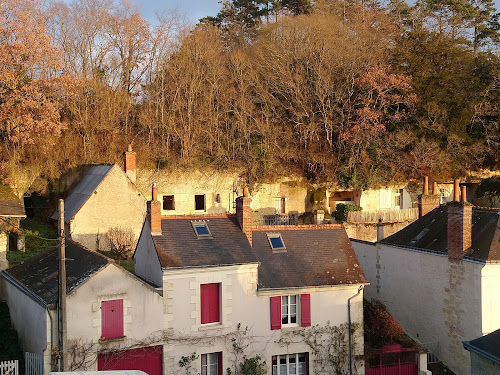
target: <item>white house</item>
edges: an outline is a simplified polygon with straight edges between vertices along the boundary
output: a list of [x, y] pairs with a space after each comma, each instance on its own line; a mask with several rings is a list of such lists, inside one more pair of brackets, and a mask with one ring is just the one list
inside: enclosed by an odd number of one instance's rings
[[[297, 374], [335, 373], [337, 359], [345, 372], [351, 364], [354, 374], [364, 374], [364, 364], [360, 357], [363, 353], [362, 314], [363, 286], [367, 283], [342, 225], [290, 226], [256, 226], [252, 224], [251, 199], [246, 195], [237, 199], [237, 215], [215, 215], [174, 217], [161, 214], [161, 205], [154, 185], [146, 219], [134, 256], [136, 274], [162, 290], [164, 301], [163, 323], [165, 332], [170, 332], [172, 340], [164, 346], [164, 374], [173, 374], [179, 371], [179, 366], [192, 369], [192, 373], [211, 374], [224, 374], [228, 368], [233, 371], [246, 358], [258, 356], [263, 360], [268, 374]], [[348, 324], [355, 332], [349, 347]]]
[[[384, 303], [391, 314], [412, 338], [426, 346], [457, 375], [470, 375], [470, 355], [463, 347], [462, 342], [472, 340], [500, 328], [500, 291], [498, 287], [500, 280], [500, 217], [497, 210], [478, 209], [466, 202], [454, 202], [439, 206], [439, 195], [422, 195], [420, 204], [422, 217], [405, 228], [377, 243], [351, 241], [371, 285], [366, 288], [366, 297], [378, 299]], [[458, 200], [458, 184], [454, 200]], [[461, 200], [465, 201], [464, 193]]]
[[[70, 192], [65, 201], [65, 212], [64, 216], [67, 232], [73, 240], [92, 250], [109, 250], [107, 235], [109, 229], [116, 227], [123, 231], [132, 231], [137, 240], [140, 233], [145, 214], [145, 198], [135, 185], [135, 153], [130, 148], [125, 154], [126, 173], [117, 164], [104, 164], [92, 166], [86, 171], [81, 180]], [[57, 210], [52, 216], [52, 220], [58, 220], [59, 214]]]
[[[161, 375], [163, 346], [162, 316], [163, 302], [160, 292], [132, 274], [116, 265], [111, 260], [68, 239], [66, 243], [66, 270], [67, 280], [66, 329], [64, 355], [65, 370], [97, 370], [132, 369], [144, 370], [150, 375]], [[58, 249], [52, 248], [42, 253], [0, 273], [0, 297], [7, 301], [13, 325], [17, 331], [22, 349], [28, 352], [43, 355], [44, 374], [57, 369], [57, 356], [61, 354], [58, 335], [60, 330], [58, 310]]]

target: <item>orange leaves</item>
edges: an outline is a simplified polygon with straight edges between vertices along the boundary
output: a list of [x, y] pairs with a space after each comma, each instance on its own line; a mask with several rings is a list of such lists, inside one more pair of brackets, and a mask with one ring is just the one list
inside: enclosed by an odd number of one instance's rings
[[386, 66], [374, 66], [359, 76], [355, 81], [356, 87], [356, 92], [354, 95], [354, 108], [351, 125], [343, 135], [343, 139], [350, 139], [358, 136], [367, 137], [372, 137], [377, 136], [385, 132], [387, 126], [391, 123], [403, 121], [408, 117], [414, 113], [417, 100], [416, 96], [412, 91], [411, 79], [403, 75], [390, 72], [390, 68]]
[[64, 88], [66, 80], [57, 77], [63, 65], [62, 52], [51, 43], [51, 38], [46, 34], [45, 19], [41, 11], [39, 2], [34, 0], [3, 0], [0, 5], [0, 138], [15, 144], [40, 144], [49, 137], [58, 136], [64, 127], [60, 120], [59, 112], [60, 104], [54, 100], [54, 88]]

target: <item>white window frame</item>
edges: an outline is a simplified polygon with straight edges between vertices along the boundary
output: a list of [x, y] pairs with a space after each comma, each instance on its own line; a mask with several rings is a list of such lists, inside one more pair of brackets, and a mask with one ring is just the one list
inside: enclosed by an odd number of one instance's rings
[[[267, 235], [270, 246], [273, 252], [279, 252], [286, 251], [286, 247], [282, 237], [280, 233], [266, 233]], [[280, 238], [281, 242], [284, 245], [281, 247], [274, 247], [272, 243], [271, 238]]]
[[[299, 315], [300, 307], [300, 295], [286, 295], [281, 297], [281, 327], [296, 327], [300, 325]], [[295, 306], [295, 323], [291, 322], [292, 315], [291, 310], [292, 306]], [[291, 303], [292, 298], [290, 297], [295, 297], [295, 304]], [[286, 323], [283, 321], [286, 315]], [[285, 312], [284, 305], [286, 308], [286, 314]]]
[[[191, 221], [192, 226], [196, 236], [200, 239], [201, 238], [212, 238], [212, 235], [209, 227], [207, 222], [205, 221]], [[197, 229], [196, 231], [196, 226], [203, 226], [207, 228], [208, 234], [198, 234]]]
[[[307, 353], [297, 353], [293, 354], [289, 354], [272, 356], [276, 358], [276, 365], [272, 364], [272, 375], [304, 375], [308, 374], [307, 363], [307, 359], [305, 361], [304, 371], [299, 372], [299, 356], [303, 355], [305, 359], [307, 357]], [[280, 370], [281, 363], [280, 362], [281, 359], [285, 359], [286, 363], [286, 374], [282, 374]], [[295, 371], [293, 371], [290, 365], [290, 359], [295, 359]]]
[[[215, 365], [215, 374], [219, 375], [223, 375], [222, 374], [218, 374], [219, 364], [218, 365], [219, 356], [219, 352], [216, 352], [212, 353], [202, 354], [202, 356], [201, 363], [202, 361], [201, 375], [210, 375], [213, 373], [210, 371]], [[215, 363], [214, 361], [215, 358]]]

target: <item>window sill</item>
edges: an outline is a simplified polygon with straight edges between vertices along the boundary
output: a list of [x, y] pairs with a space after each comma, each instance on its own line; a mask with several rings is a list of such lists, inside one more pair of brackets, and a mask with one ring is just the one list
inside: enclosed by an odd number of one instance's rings
[[303, 327], [302, 327], [298, 325], [294, 326], [282, 326], [281, 331], [284, 332], [289, 332], [298, 331], [302, 329]]
[[198, 329], [198, 331], [203, 331], [207, 330], [220, 329], [224, 328], [224, 326], [221, 322], [217, 322], [215, 323], [210, 323], [202, 324]]
[[122, 337], [105, 338], [101, 337], [99, 340], [99, 343], [104, 343], [117, 342], [124, 341], [126, 338], [126, 336], [120, 336]]

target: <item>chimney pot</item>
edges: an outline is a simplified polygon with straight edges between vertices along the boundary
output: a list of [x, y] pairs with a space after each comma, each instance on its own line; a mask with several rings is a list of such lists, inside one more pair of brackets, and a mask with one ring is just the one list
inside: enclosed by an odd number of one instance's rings
[[456, 179], [454, 181], [454, 196], [453, 201], [459, 202], [459, 181], [460, 180]]
[[377, 242], [379, 242], [383, 240], [384, 238], [384, 225], [381, 218], [378, 219], [377, 230]]
[[243, 190], [243, 196], [245, 197], [249, 197], [249, 190], [247, 186], [245, 186]]
[[466, 186], [464, 185], [462, 186], [461, 187], [461, 202], [465, 202], [467, 201], [466, 197], [467, 193], [466, 190]]
[[132, 152], [132, 145], [130, 144], [128, 144], [128, 152]]
[[155, 182], [152, 185], [152, 201], [157, 201], [157, 186]]
[[437, 195], [437, 183], [438, 182], [434, 181], [432, 187], [432, 195]]
[[425, 176], [424, 179], [423, 193], [424, 195], [428, 195], [429, 194], [428, 183], [428, 176]]

